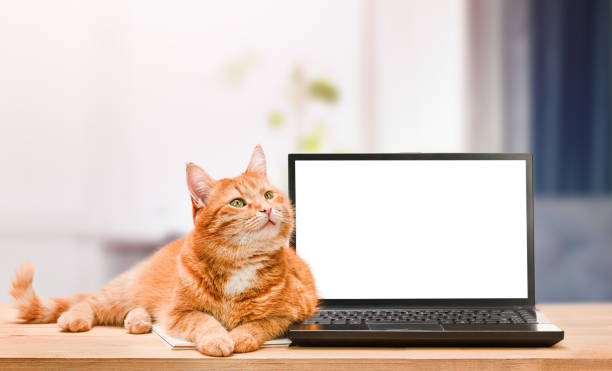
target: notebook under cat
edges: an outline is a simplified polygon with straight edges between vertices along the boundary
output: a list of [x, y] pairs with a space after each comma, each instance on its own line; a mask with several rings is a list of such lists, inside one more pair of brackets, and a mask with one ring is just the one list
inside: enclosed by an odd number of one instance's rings
[[321, 299], [320, 310], [315, 316], [290, 328], [287, 335], [295, 345], [313, 346], [550, 346], [562, 340], [565, 332], [549, 321], [535, 306], [533, 218], [532, 158], [529, 154], [289, 154], [289, 192], [296, 209], [296, 229], [293, 243], [298, 253], [311, 267]]

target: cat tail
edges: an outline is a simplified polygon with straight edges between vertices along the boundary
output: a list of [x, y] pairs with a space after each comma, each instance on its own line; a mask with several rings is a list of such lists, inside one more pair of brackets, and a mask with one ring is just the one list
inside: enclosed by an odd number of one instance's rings
[[12, 288], [9, 292], [15, 300], [15, 306], [18, 311], [18, 318], [28, 323], [49, 323], [56, 322], [58, 317], [72, 305], [86, 298], [88, 295], [77, 295], [61, 298], [40, 298], [35, 292], [32, 286], [34, 271], [34, 265], [29, 261], [24, 261], [16, 271], [16, 276], [12, 283]]

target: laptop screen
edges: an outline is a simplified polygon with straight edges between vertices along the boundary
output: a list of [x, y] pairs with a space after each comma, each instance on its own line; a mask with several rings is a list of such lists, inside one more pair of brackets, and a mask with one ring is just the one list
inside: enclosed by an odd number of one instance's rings
[[526, 160], [303, 160], [295, 159], [296, 247], [299, 254], [311, 267], [321, 297], [325, 299], [475, 299], [528, 298]]

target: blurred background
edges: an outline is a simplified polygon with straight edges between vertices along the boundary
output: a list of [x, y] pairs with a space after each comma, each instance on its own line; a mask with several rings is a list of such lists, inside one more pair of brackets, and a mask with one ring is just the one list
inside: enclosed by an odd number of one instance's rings
[[253, 147], [260, 142], [267, 154], [271, 181], [286, 190], [288, 152], [533, 152], [535, 164], [535, 218], [536, 292], [538, 301], [612, 301], [612, 59], [611, 2], [607, 0], [470, 0], [148, 1], [0, 1], [0, 288], [0, 302], [9, 302], [8, 287], [15, 268], [24, 259], [32, 259], [38, 271], [34, 286], [41, 295], [50, 296], [98, 290], [107, 280], [192, 228], [191, 207], [185, 184], [184, 165], [193, 160], [217, 178], [234, 176], [245, 169]]

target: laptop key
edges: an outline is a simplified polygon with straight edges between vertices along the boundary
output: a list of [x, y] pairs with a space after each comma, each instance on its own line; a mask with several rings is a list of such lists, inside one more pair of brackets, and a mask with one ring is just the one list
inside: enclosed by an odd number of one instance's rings
[[401, 323], [410, 324], [416, 324], [414, 325], [421, 324], [438, 324], [438, 321], [430, 321], [432, 320], [424, 321], [410, 321], [410, 322], [395, 320], [376, 320], [374, 321], [370, 320], [366, 320], [365, 323], [368, 324], [403, 324]]

